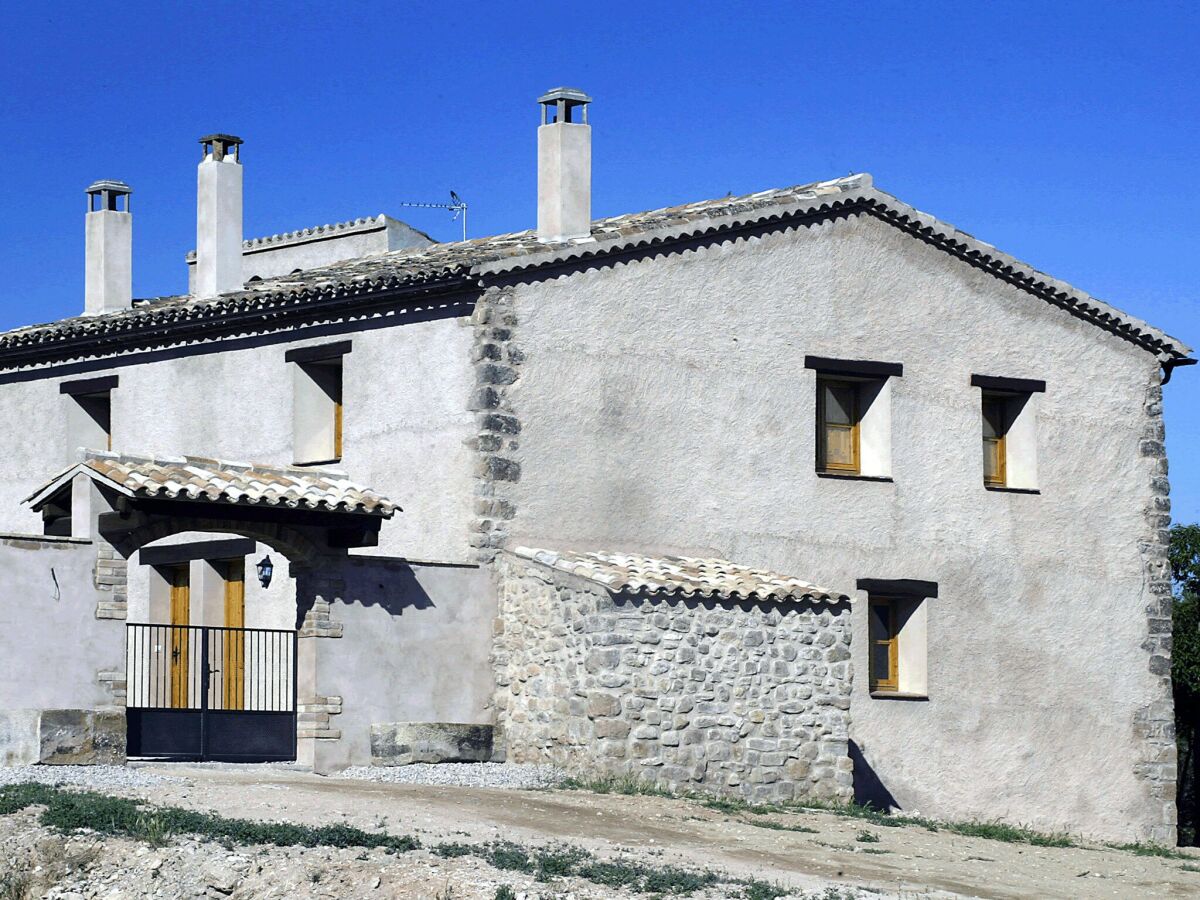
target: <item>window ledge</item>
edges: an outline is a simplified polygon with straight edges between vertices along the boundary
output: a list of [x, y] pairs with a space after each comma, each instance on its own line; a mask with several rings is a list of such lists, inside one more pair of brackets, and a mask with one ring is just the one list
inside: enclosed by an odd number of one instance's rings
[[291, 465], [294, 467], [308, 467], [338, 465], [342, 462], [342, 458], [332, 458], [330, 459], [295, 462]]
[[871, 699], [883, 699], [913, 701], [929, 701], [929, 695], [922, 693], [917, 693], [890, 691], [869, 691]]
[[993, 492], [1034, 495], [1041, 495], [1041, 490], [1034, 488], [1025, 488], [994, 485], [988, 485], [984, 484], [985, 490]]
[[847, 473], [829, 472], [823, 472], [819, 471], [815, 474], [820, 478], [844, 480], [889, 483], [894, 483], [894, 479], [890, 476], [876, 476]]

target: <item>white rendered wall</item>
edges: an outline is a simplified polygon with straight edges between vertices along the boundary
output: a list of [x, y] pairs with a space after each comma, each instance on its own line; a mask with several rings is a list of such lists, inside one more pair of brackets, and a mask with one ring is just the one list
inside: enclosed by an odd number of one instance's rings
[[[871, 218], [854, 219], [579, 273], [517, 289], [518, 338], [528, 357], [507, 397], [522, 427], [510, 544], [714, 556], [775, 569], [853, 594], [858, 577], [936, 580], [941, 594], [927, 603], [928, 702], [877, 701], [868, 696], [865, 594], [857, 594], [851, 736], [902, 808], [940, 816], [994, 818], [1129, 838], [1161, 813], [1135, 773], [1134, 711], [1161, 697], [1141, 646], [1147, 629], [1140, 540], [1153, 463], [1139, 454], [1147, 386], [1159, 375], [1154, 356]], [[805, 354], [903, 363], [904, 377], [889, 379], [893, 483], [818, 478], [814, 470], [815, 372], [804, 368]], [[1037, 398], [1038, 496], [986, 491], [982, 479], [979, 391], [969, 385], [973, 373], [1046, 380], [1047, 392]]]

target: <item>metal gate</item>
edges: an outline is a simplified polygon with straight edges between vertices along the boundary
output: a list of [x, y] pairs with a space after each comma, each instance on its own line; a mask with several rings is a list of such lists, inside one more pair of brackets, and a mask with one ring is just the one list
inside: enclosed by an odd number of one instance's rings
[[243, 762], [290, 760], [296, 759], [296, 631], [288, 630], [137, 624], [127, 624], [127, 754], [132, 757]]

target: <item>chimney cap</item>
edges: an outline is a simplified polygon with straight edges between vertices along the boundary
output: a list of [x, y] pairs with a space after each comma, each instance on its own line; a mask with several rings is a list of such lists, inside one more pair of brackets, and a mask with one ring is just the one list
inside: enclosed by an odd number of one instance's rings
[[97, 180], [86, 188], [85, 193], [90, 194], [98, 193], [104, 191], [109, 191], [116, 194], [132, 194], [132, 188], [127, 184], [121, 181], [115, 180]]
[[592, 98], [584, 92], [578, 89], [566, 87], [558, 87], [550, 90], [538, 98], [538, 102], [542, 104], [554, 103], [560, 100], [565, 100], [571, 105], [585, 104], [592, 102]]
[[244, 143], [241, 138], [233, 135], [221, 133], [214, 133], [200, 138], [199, 142], [202, 146], [202, 160], [207, 160], [211, 154], [213, 160], [220, 162], [231, 154], [236, 162], [240, 162], [240, 146]]

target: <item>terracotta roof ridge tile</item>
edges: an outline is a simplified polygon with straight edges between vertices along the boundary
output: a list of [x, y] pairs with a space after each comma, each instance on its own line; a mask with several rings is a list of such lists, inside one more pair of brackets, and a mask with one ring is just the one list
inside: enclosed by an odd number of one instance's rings
[[512, 555], [591, 581], [611, 591], [654, 595], [658, 594], [735, 600], [848, 602], [848, 594], [831, 591], [801, 579], [758, 568], [745, 567], [722, 559], [678, 556], [646, 556], [630, 553], [557, 551], [519, 546], [511, 551]]

